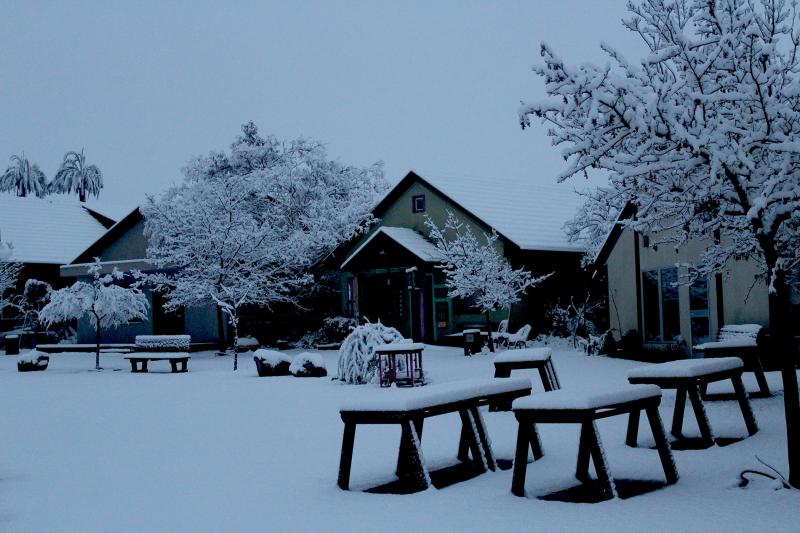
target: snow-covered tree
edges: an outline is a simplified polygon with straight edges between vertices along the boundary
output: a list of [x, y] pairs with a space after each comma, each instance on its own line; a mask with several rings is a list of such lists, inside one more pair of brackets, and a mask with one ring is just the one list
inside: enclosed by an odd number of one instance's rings
[[24, 155], [20, 156], [14, 155], [10, 157], [11, 163], [0, 177], [0, 192], [5, 191], [12, 191], [18, 196], [24, 197], [33, 194], [39, 197], [45, 196], [47, 189], [46, 177], [36, 164], [32, 164]]
[[101, 274], [102, 267], [98, 257], [87, 270], [92, 279], [88, 281], [78, 281], [71, 286], [51, 292], [49, 302], [39, 313], [39, 320], [49, 326], [55, 324], [86, 317], [93, 321], [95, 326], [96, 354], [95, 369], [100, 370], [100, 341], [102, 328], [111, 328], [128, 323], [133, 320], [143, 320], [147, 319], [148, 305], [147, 298], [138, 287], [124, 287], [116, 284], [123, 280], [124, 274], [115, 268], [110, 274]]
[[80, 153], [73, 151], [67, 152], [56, 174], [48, 188], [50, 192], [59, 193], [77, 193], [81, 202], [85, 202], [88, 195], [99, 196], [100, 191], [103, 187], [103, 178], [102, 173], [96, 165], [91, 164], [87, 165], [83, 149]]
[[37, 335], [41, 329], [42, 324], [39, 315], [41, 311], [50, 299], [50, 295], [52, 291], [52, 286], [48, 283], [34, 279], [28, 279], [25, 283], [23, 291], [17, 300], [15, 305], [19, 310], [23, 328], [33, 332], [33, 336], [34, 348], [37, 342]]
[[383, 325], [379, 322], [375, 323], [368, 322], [353, 329], [343, 342], [339, 352], [338, 369], [338, 379], [350, 384], [359, 384], [370, 383], [375, 376], [377, 369], [377, 361], [375, 357], [375, 349], [383, 345], [399, 341], [403, 339], [402, 335], [397, 329]]
[[298, 304], [298, 290], [309, 285], [313, 279], [308, 269], [340, 243], [362, 232], [372, 221], [371, 210], [377, 198], [386, 188], [380, 164], [365, 168], [349, 166], [328, 159], [323, 145], [304, 139], [282, 142], [273, 137], [260, 137], [254, 123], [247, 123], [228, 153], [218, 152], [192, 160], [184, 171], [185, 181], [158, 198], [150, 198], [142, 209], [145, 219], [145, 230], [149, 239], [148, 256], [159, 266], [170, 271], [150, 278], [165, 291], [168, 309], [212, 302], [223, 311], [233, 331], [234, 371], [238, 368], [238, 337], [239, 313], [242, 306], [251, 305], [268, 308], [275, 303]]
[[[545, 82], [547, 100], [523, 104], [519, 111], [523, 128], [530, 125], [532, 118], [541, 118], [568, 163], [559, 180], [597, 170], [608, 172], [611, 195], [632, 205], [637, 214], [621, 223], [678, 247], [693, 239], [705, 239], [709, 246], [692, 270], [697, 275], [722, 271], [731, 260], [747, 258], [755, 262], [769, 289], [771, 333], [784, 357], [783, 373], [791, 485], [800, 488], [800, 407], [790, 332], [790, 288], [786, 279], [800, 266], [800, 39], [797, 5], [779, 0], [744, 1], [738, 0], [650, 0], [629, 4], [630, 17], [622, 24], [640, 37], [651, 53], [643, 60], [633, 63], [605, 44], [609, 65], [568, 66], [545, 44], [540, 48], [544, 63], [533, 69]], [[589, 209], [602, 214], [601, 204]]]
[[489, 349], [494, 351], [490, 313], [497, 310], [509, 308], [512, 304], [518, 302], [522, 294], [529, 288], [538, 284], [549, 276], [533, 277], [531, 273], [522, 268], [514, 269], [495, 247], [498, 236], [494, 229], [490, 235], [484, 233], [482, 240], [475, 236], [469, 225], [462, 223], [452, 212], [448, 212], [447, 220], [441, 229], [428, 217], [425, 222], [430, 231], [430, 236], [442, 257], [439, 267], [444, 273], [449, 297], [457, 297], [470, 302], [485, 313], [487, 320]]
[[0, 313], [6, 307], [12, 306], [14, 299], [12, 292], [16, 287], [17, 281], [22, 265], [11, 261], [13, 250], [11, 245], [0, 240]]

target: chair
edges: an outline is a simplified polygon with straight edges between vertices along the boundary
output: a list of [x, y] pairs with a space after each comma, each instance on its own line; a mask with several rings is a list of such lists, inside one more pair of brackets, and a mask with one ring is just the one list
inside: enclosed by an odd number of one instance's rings
[[516, 333], [507, 335], [507, 345], [509, 349], [514, 348], [523, 348], [527, 347], [527, 344], [532, 328], [529, 324], [526, 324], [517, 331]]

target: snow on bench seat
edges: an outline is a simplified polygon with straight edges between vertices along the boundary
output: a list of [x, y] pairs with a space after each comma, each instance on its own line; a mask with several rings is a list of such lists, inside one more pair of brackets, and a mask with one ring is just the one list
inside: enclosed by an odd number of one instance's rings
[[733, 338], [725, 340], [709, 342], [694, 346], [694, 350], [701, 350], [725, 348], [731, 348], [754, 347], [758, 346], [756, 338], [748, 337]]
[[490, 378], [488, 379], [471, 379], [405, 389], [395, 388], [371, 391], [360, 398], [348, 400], [341, 404], [340, 411], [378, 412], [389, 411], [394, 412], [418, 410], [440, 405], [475, 399], [491, 395], [531, 389], [531, 382], [529, 378]]
[[375, 348], [375, 352], [388, 353], [399, 353], [418, 350], [423, 350], [425, 346], [423, 343], [390, 343]]
[[647, 378], [695, 378], [743, 367], [743, 363], [741, 359], [736, 357], [724, 357], [726, 358], [706, 359], [693, 359], [672, 361], [663, 363], [642, 366], [631, 369], [628, 373], [628, 378], [638, 379]]
[[617, 387], [600, 388], [587, 390], [573, 389], [562, 389], [541, 394], [537, 394], [515, 400], [512, 406], [513, 410], [590, 410], [655, 397], [661, 397], [661, 389], [654, 385], [622, 385]]
[[123, 358], [128, 360], [135, 359], [144, 359], [157, 360], [161, 359], [165, 360], [178, 359], [186, 359], [190, 358], [188, 352], [154, 352], [150, 353], [146, 352], [136, 352], [135, 354], [126, 356]]
[[494, 357], [494, 363], [513, 363], [520, 362], [545, 361], [552, 356], [552, 349], [548, 347], [540, 347], [538, 348], [527, 348], [515, 350], [508, 350]]

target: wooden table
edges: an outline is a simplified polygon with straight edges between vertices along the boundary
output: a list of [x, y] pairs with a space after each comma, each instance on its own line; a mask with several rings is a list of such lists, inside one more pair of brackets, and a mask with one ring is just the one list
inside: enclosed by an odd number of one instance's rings
[[560, 383], [551, 359], [552, 351], [550, 347], [540, 347], [538, 348], [529, 348], [514, 350], [509, 350], [495, 356], [494, 360], [495, 372], [494, 377], [499, 378], [505, 378], [510, 377], [513, 370], [524, 369], [537, 369], [545, 391], [553, 391], [561, 388]]
[[[384, 345], [374, 349], [378, 364], [378, 371], [381, 387], [389, 387], [394, 383], [400, 386], [407, 386], [424, 385], [424, 375], [422, 363], [422, 356], [424, 349], [424, 343], [395, 343]], [[399, 365], [399, 361], [403, 361], [403, 365]]]
[[[647, 413], [668, 485], [676, 483], [679, 477], [674, 462], [670, 446], [666, 438], [658, 409], [662, 394], [658, 387], [650, 385], [630, 385], [610, 390], [589, 392], [580, 389], [572, 390], [561, 390], [534, 395], [516, 400], [513, 405], [513, 410], [519, 424], [512, 482], [512, 493], [518, 496], [525, 496], [525, 482], [529, 447], [539, 440], [536, 423], [576, 423], [581, 425], [576, 474], [577, 479], [585, 483], [589, 481], [589, 462], [591, 457], [605, 498], [613, 498], [617, 496], [616, 488], [607, 463], [596, 424], [597, 420], [643, 410]], [[539, 457], [544, 454], [540, 448]], [[540, 458], [534, 453], [535, 460]]]
[[421, 444], [424, 419], [450, 413], [459, 413], [461, 420], [461, 433], [459, 438], [458, 459], [462, 461], [468, 460], [465, 448], [471, 453], [472, 463], [479, 472], [497, 469], [485, 425], [478, 407], [496, 401], [507, 401], [531, 394], [530, 380], [523, 378], [507, 379], [474, 379], [403, 390], [394, 389], [370, 395], [364, 399], [346, 404], [339, 410], [344, 426], [338, 480], [339, 487], [347, 491], [349, 485], [356, 428], [360, 424], [398, 424], [401, 428], [401, 433], [396, 472], [400, 480], [408, 484], [411, 491], [425, 490], [431, 485], [430, 476], [423, 459]]
[[131, 373], [148, 373], [148, 361], [159, 361], [166, 360], [170, 362], [172, 373], [183, 373], [188, 371], [188, 361], [191, 357], [187, 354], [172, 355], [165, 353], [147, 354], [127, 356], [124, 358], [129, 361], [131, 365]]
[[[677, 439], [683, 439], [682, 431], [687, 394], [691, 402], [700, 431], [702, 443], [708, 446], [715, 444], [714, 435], [708, 418], [700, 391], [710, 383], [730, 379], [732, 383], [749, 435], [753, 435], [759, 430], [742, 382], [742, 375], [744, 368], [742, 360], [735, 357], [726, 358], [681, 360], [633, 368], [628, 374], [628, 381], [633, 384], [652, 384], [664, 389], [676, 389], [676, 398], [671, 433]], [[640, 413], [638, 411], [630, 413], [626, 443], [630, 446], [637, 447], [637, 437]]]

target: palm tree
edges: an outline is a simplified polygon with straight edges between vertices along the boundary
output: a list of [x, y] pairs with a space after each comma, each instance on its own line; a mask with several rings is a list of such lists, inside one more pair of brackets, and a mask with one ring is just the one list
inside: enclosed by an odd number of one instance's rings
[[31, 193], [39, 197], [43, 197], [47, 192], [47, 187], [45, 175], [36, 164], [31, 164], [24, 155], [21, 156], [13, 155], [10, 159], [12, 163], [0, 177], [0, 191], [15, 191], [18, 196], [24, 197]]
[[85, 202], [88, 193], [98, 198], [100, 190], [104, 187], [102, 173], [96, 165], [87, 165], [83, 150], [79, 153], [72, 151], [66, 153], [63, 161], [53, 180], [50, 184], [50, 191], [58, 193], [70, 193], [77, 192], [81, 202]]

